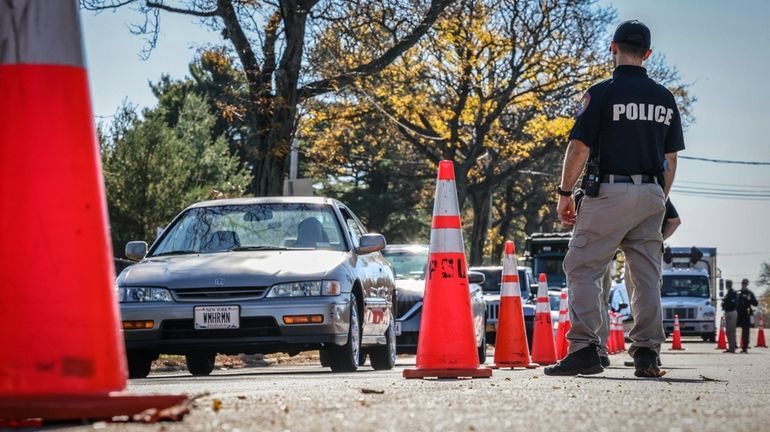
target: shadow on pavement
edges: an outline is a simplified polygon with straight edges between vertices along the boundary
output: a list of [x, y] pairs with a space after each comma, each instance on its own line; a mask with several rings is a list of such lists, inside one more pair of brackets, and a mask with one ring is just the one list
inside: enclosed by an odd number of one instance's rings
[[703, 384], [710, 381], [708, 381], [701, 379], [673, 378], [668, 378], [664, 377], [658, 378], [648, 378], [626, 377], [617, 377], [595, 376], [590, 376], [578, 375], [577, 377], [590, 380], [626, 381], [646, 381], [666, 383], [680, 383], [699, 384]]

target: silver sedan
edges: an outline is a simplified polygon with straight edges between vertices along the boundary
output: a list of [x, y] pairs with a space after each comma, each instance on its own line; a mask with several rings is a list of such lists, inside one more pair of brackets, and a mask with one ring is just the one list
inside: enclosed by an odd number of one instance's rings
[[357, 370], [363, 355], [368, 354], [374, 369], [390, 369], [394, 366], [396, 351], [395, 326], [393, 312], [395, 285], [392, 266], [380, 255], [386, 241], [381, 234], [367, 234], [362, 224], [346, 206], [331, 198], [254, 198], [210, 201], [194, 204], [179, 214], [148, 250], [146, 242], [129, 242], [126, 247], [126, 257], [141, 261], [120, 273], [117, 282], [130, 377], [146, 377], [151, 363], [160, 354], [184, 354], [192, 375], [207, 375], [213, 370], [215, 354], [288, 352], [292, 354], [307, 350], [321, 350], [326, 364], [336, 371]]

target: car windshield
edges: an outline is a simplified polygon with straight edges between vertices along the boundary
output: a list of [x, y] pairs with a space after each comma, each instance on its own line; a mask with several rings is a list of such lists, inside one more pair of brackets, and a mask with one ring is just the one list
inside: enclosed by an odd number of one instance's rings
[[428, 258], [428, 249], [402, 250], [390, 250], [386, 248], [382, 253], [385, 258], [393, 265], [396, 273], [396, 279], [403, 280], [420, 280], [424, 279], [425, 270]]
[[708, 278], [704, 276], [665, 276], [662, 278], [661, 297], [697, 297], [708, 298], [710, 295]]
[[[482, 286], [482, 292], [489, 294], [498, 294], [501, 290], [501, 284], [502, 268], [495, 269], [483, 268], [471, 268], [470, 271], [480, 272], [485, 275], [485, 280]], [[528, 298], [529, 294], [526, 290], [527, 282], [527, 275], [525, 270], [519, 268], [518, 272], [519, 282], [521, 294], [524, 299]]]
[[549, 299], [550, 309], [553, 311], [557, 310], [556, 311], [560, 310], [560, 304], [561, 300], [560, 297], [560, 293], [558, 294], [549, 294]]
[[566, 277], [562, 266], [564, 257], [561, 255], [557, 256], [539, 256], [535, 258], [534, 267], [535, 276], [541, 273], [546, 273], [549, 288], [550, 287], [557, 287], [562, 288], [566, 287]]
[[168, 230], [149, 256], [233, 251], [299, 249], [346, 250], [339, 225], [331, 206], [320, 204], [290, 203], [276, 203], [274, 204], [228, 205], [193, 208], [186, 211]]

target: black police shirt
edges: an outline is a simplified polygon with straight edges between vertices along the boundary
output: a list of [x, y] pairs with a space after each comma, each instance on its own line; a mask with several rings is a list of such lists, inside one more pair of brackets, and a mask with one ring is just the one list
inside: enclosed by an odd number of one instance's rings
[[670, 91], [647, 76], [646, 69], [640, 66], [622, 65], [616, 68], [612, 78], [593, 85], [584, 95], [569, 138], [579, 140], [592, 148], [600, 148], [600, 166], [602, 174], [633, 175], [637, 174], [658, 175], [664, 171], [665, 154], [685, 149], [680, 114], [673, 95]]

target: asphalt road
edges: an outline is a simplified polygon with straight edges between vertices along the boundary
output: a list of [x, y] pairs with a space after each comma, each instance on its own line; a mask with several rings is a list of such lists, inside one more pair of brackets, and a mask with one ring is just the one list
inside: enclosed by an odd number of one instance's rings
[[684, 341], [685, 351], [671, 351], [665, 346], [662, 358], [667, 375], [660, 379], [640, 379], [633, 377], [633, 370], [621, 364], [630, 358], [625, 354], [611, 356], [612, 366], [601, 375], [568, 378], [544, 376], [542, 370], [498, 370], [490, 380], [404, 380], [401, 370], [414, 365], [414, 357], [400, 357], [395, 370], [377, 373], [367, 366], [357, 373], [335, 374], [313, 365], [252, 368], [215, 372], [210, 377], [196, 378], [183, 373], [154, 374], [147, 379], [130, 381], [129, 391], [136, 393], [183, 393], [199, 395], [190, 414], [182, 422], [150, 424], [99, 424], [83, 426], [58, 426], [55, 430], [182, 431], [216, 430], [221, 431], [340, 431], [344, 430], [367, 431], [480, 431], [484, 430], [555, 431], [687, 431], [749, 431], [770, 430], [770, 352], [766, 349], [753, 349], [747, 354], [725, 354], [715, 349], [715, 344]]

